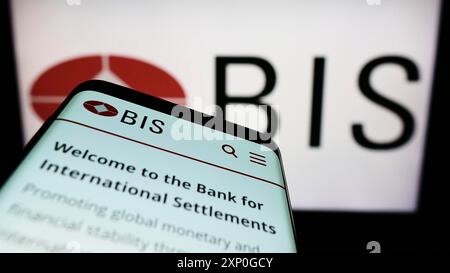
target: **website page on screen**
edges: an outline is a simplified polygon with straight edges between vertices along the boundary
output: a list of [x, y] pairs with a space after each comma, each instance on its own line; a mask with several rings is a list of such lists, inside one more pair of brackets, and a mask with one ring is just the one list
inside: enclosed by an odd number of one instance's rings
[[[280, 159], [274, 151], [262, 145], [215, 130], [99, 92], [86, 90], [75, 95], [34, 146], [0, 191], [0, 251], [46, 251], [57, 252], [78, 251], [82, 252], [109, 251], [138, 252], [295, 252], [296, 248], [288, 198]], [[212, 137], [208, 139], [191, 139], [187, 133], [197, 131]]]

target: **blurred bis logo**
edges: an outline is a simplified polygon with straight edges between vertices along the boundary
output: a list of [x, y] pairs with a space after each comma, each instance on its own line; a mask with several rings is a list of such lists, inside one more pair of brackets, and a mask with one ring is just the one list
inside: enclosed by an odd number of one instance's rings
[[118, 110], [116, 108], [109, 104], [104, 102], [92, 100], [90, 101], [85, 101], [83, 105], [86, 109], [92, 113], [103, 116], [109, 116], [107, 117], [115, 116], [118, 114]]
[[107, 56], [95, 55], [93, 56], [83, 56], [63, 61], [49, 68], [42, 73], [33, 84], [31, 91], [31, 101], [32, 107], [40, 119], [44, 121], [53, 113], [68, 94], [74, 88], [81, 82], [93, 79], [99, 79], [115, 83], [135, 89], [147, 94], [168, 100], [174, 103], [184, 105], [186, 100], [184, 91], [176, 79], [164, 70], [152, 64], [140, 60], [122, 56]]

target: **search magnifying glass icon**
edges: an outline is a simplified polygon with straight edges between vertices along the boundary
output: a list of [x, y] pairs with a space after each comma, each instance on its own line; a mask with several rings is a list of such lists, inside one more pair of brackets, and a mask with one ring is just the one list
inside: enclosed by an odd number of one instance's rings
[[237, 158], [236, 152], [234, 148], [234, 147], [230, 146], [232, 145], [225, 144], [223, 145], [222, 146], [222, 150], [226, 153], [232, 155], [236, 158]]

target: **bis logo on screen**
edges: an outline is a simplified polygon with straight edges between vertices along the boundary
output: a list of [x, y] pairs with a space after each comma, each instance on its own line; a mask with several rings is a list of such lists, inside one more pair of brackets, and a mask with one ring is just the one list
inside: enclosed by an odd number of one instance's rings
[[89, 111], [95, 114], [102, 116], [106, 116], [108, 117], [115, 116], [118, 114], [118, 110], [116, 108], [109, 104], [104, 102], [92, 100], [84, 102], [83, 106]]
[[[153, 119], [148, 116], [144, 114], [140, 113], [139, 114], [132, 110], [126, 109], [123, 113], [120, 118], [120, 122], [126, 125], [136, 127], [142, 130], [146, 130], [150, 132], [155, 134], [159, 134], [163, 133], [163, 129], [165, 124], [163, 120], [157, 119]], [[97, 115], [105, 117], [113, 117], [118, 116], [119, 112], [117, 108], [108, 103], [102, 101], [92, 100], [88, 100], [83, 103], [84, 108], [90, 112]]]

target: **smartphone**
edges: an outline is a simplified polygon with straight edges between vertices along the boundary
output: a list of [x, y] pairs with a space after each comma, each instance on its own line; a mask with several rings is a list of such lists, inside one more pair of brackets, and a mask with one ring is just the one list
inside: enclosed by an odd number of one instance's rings
[[0, 188], [0, 252], [9, 252], [243, 252], [247, 253], [268, 252], [297, 252], [295, 234], [287, 187], [279, 150], [266, 135], [155, 97], [124, 87], [103, 81], [86, 81], [75, 88], [27, 145], [20, 163]]

